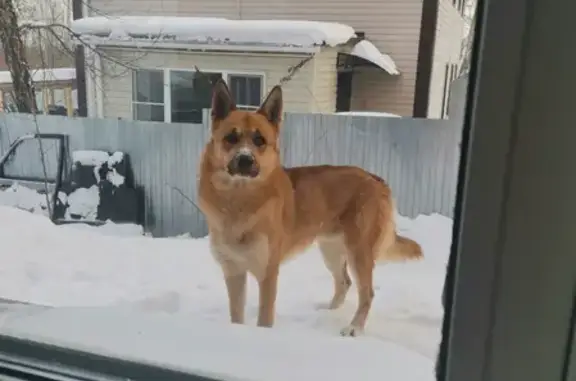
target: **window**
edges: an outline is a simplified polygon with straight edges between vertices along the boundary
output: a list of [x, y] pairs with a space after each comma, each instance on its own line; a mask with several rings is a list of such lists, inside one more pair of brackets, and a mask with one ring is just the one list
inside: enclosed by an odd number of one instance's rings
[[263, 85], [263, 75], [247, 74], [239, 74], [223, 72], [198, 72], [190, 70], [167, 70], [137, 70], [133, 72], [133, 116], [134, 120], [186, 123], [203, 123], [203, 109], [208, 109], [211, 105], [212, 86], [217, 79], [224, 78], [228, 84], [239, 108], [244, 109], [257, 109], [262, 101]]
[[252, 75], [237, 75], [233, 74], [228, 76], [228, 81], [230, 90], [236, 101], [238, 107], [242, 109], [258, 109], [262, 100], [262, 76]]
[[[13, 91], [4, 91], [0, 98], [2, 103], [2, 107], [1, 109], [5, 112], [17, 112], [17, 106], [15, 101]], [[35, 95], [37, 106], [38, 113], [43, 113], [44, 105], [44, 99], [42, 90], [36, 90]]]
[[40, 115], [41, 114], [44, 112], [45, 104], [44, 91], [41, 89], [37, 90], [35, 90], [35, 94], [37, 111]]
[[170, 102], [171, 122], [188, 123], [202, 123], [203, 113], [203, 109], [210, 108], [211, 104], [212, 84], [223, 75], [219, 73], [200, 73], [193, 71], [170, 71]]
[[[61, 141], [58, 139], [48, 138], [42, 139], [42, 144], [35, 138], [24, 140], [20, 143], [3, 164], [1, 170], [3, 177], [13, 179], [44, 180], [45, 176], [47, 181], [54, 182], [57, 177]], [[44, 164], [46, 172], [44, 174]]]
[[132, 99], [133, 107], [133, 117], [135, 120], [150, 121], [157, 121], [161, 122], [165, 121], [164, 114], [164, 75], [162, 70], [138, 70], [133, 72], [133, 95]]
[[458, 64], [448, 63], [445, 65], [444, 82], [444, 86], [442, 102], [441, 111], [441, 117], [443, 118], [448, 116], [449, 107], [450, 99], [450, 89], [453, 81], [457, 78], [458, 74]]
[[66, 98], [64, 89], [60, 88], [58, 88], [53, 90], [53, 104], [58, 105], [65, 106], [66, 104]]

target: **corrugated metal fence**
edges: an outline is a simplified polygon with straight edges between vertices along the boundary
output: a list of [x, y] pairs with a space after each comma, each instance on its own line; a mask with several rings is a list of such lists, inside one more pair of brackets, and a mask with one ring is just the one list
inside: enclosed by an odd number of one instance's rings
[[[451, 217], [455, 194], [461, 130], [460, 124], [445, 120], [309, 114], [286, 114], [282, 139], [284, 161], [287, 166], [322, 164], [338, 164], [357, 165], [385, 178], [393, 189], [400, 214], [413, 217], [419, 214], [438, 213]], [[118, 150], [130, 154], [136, 184], [144, 187], [147, 229], [157, 236], [166, 236], [190, 232], [194, 237], [207, 234], [203, 217], [195, 206], [198, 165], [203, 146], [208, 137], [209, 125], [170, 124], [106, 119], [69, 118], [57, 116], [38, 116], [35, 123], [33, 116], [17, 114], [0, 114], [0, 154], [4, 152], [12, 141], [23, 134], [36, 132], [36, 124], [42, 133], [62, 133], [70, 135], [70, 150], [100, 149], [112, 152]], [[24, 160], [40, 160], [38, 156]]]

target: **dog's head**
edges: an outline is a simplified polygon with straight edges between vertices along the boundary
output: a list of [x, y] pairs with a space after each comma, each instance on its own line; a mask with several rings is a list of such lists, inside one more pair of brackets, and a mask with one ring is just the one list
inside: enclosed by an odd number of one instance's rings
[[270, 92], [263, 103], [257, 111], [238, 110], [234, 100], [224, 80], [218, 80], [214, 86], [212, 102], [212, 134], [210, 144], [210, 159], [213, 169], [221, 175], [233, 180], [245, 182], [256, 182], [265, 180], [272, 172], [280, 166], [279, 139], [283, 104], [281, 86], [275, 86]]

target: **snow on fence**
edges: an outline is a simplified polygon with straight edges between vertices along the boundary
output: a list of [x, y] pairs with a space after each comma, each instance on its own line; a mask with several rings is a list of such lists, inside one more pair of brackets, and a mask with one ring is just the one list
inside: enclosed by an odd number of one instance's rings
[[[387, 180], [392, 187], [400, 214], [412, 217], [422, 214], [438, 213], [451, 217], [455, 198], [461, 129], [461, 124], [448, 120], [439, 120], [346, 115], [294, 114], [288, 113], [285, 119], [282, 141], [285, 165], [340, 164], [357, 165], [375, 173]], [[209, 131], [209, 125], [172, 124], [108, 119], [72, 118], [42, 115], [37, 117], [37, 125], [42, 133], [61, 133], [69, 135], [70, 150], [96, 150], [122, 151], [130, 155], [136, 184], [145, 188], [145, 223], [147, 230], [158, 236], [169, 236], [187, 233], [197, 237], [207, 234], [204, 218], [195, 205], [199, 159]], [[36, 131], [34, 119], [28, 115], [0, 113], [0, 157], [16, 137]], [[41, 174], [40, 156], [37, 150], [28, 150], [15, 158], [22, 170]], [[47, 163], [55, 163], [55, 150], [46, 153]]]

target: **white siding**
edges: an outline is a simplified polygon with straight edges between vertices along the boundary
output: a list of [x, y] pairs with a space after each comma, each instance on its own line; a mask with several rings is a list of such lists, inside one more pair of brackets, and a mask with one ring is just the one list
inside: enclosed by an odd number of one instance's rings
[[442, 118], [442, 106], [444, 102], [445, 72], [446, 64], [458, 64], [460, 60], [462, 42], [464, 37], [464, 29], [465, 23], [463, 18], [459, 11], [453, 4], [453, 0], [439, 0], [439, 4], [436, 37], [434, 52], [433, 66], [431, 80], [428, 114], [429, 118]]
[[383, 52], [390, 55], [397, 65], [401, 73], [400, 76], [392, 76], [381, 70], [374, 68], [367, 68], [354, 74], [352, 89], [353, 93], [352, 108], [358, 110], [383, 111], [410, 117], [413, 111], [414, 95], [417, 66], [419, 37], [422, 12], [422, 0], [385, 0], [387, 1], [372, 2], [372, 7], [367, 10], [374, 13], [366, 18], [363, 24], [356, 26], [357, 30], [364, 31], [367, 37]]
[[[193, 70], [195, 66], [204, 71], [233, 71], [263, 73], [265, 77], [265, 84], [266, 88], [263, 96], [286, 75], [288, 68], [297, 64], [303, 60], [305, 56], [238, 54], [227, 53], [175, 52], [141, 51], [122, 49], [107, 49], [104, 53], [111, 58], [103, 60], [104, 117], [111, 117], [132, 118], [131, 104], [132, 96], [132, 80], [130, 70], [115, 62], [125, 63], [130, 62], [140, 68], [178, 69]], [[290, 81], [283, 85], [285, 110], [291, 112], [303, 112], [324, 111], [326, 107], [330, 107], [330, 101], [323, 101], [318, 106], [315, 102], [315, 91], [312, 86], [314, 74], [314, 59], [299, 70]]]
[[194, 16], [203, 17], [207, 16], [232, 18], [237, 16], [237, 4], [242, 3], [236, 0], [135, 0], [86, 0], [90, 2], [91, 15], [95, 16], [104, 14], [120, 16], [121, 15], [141, 15], [170, 16]]
[[[92, 7], [112, 15], [136, 15], [147, 14], [181, 16], [208, 16], [247, 19], [283, 19], [324, 21], [345, 23], [366, 34], [367, 38], [371, 41], [383, 52], [387, 53], [394, 59], [402, 73], [402, 76], [391, 76], [379, 69], [368, 69], [356, 75], [353, 83], [352, 108], [360, 110], [386, 111], [403, 115], [412, 115], [420, 25], [422, 10], [422, 0], [362, 0], [355, 2], [347, 0], [289, 0], [99, 0], [92, 0]], [[336, 73], [329, 74], [335, 82]]]
[[338, 51], [335, 49], [326, 49], [314, 57], [314, 78], [312, 86], [312, 92], [314, 95], [314, 104], [313, 111], [317, 112], [330, 113], [334, 112], [336, 107], [337, 75], [337, 71], [336, 64]]

